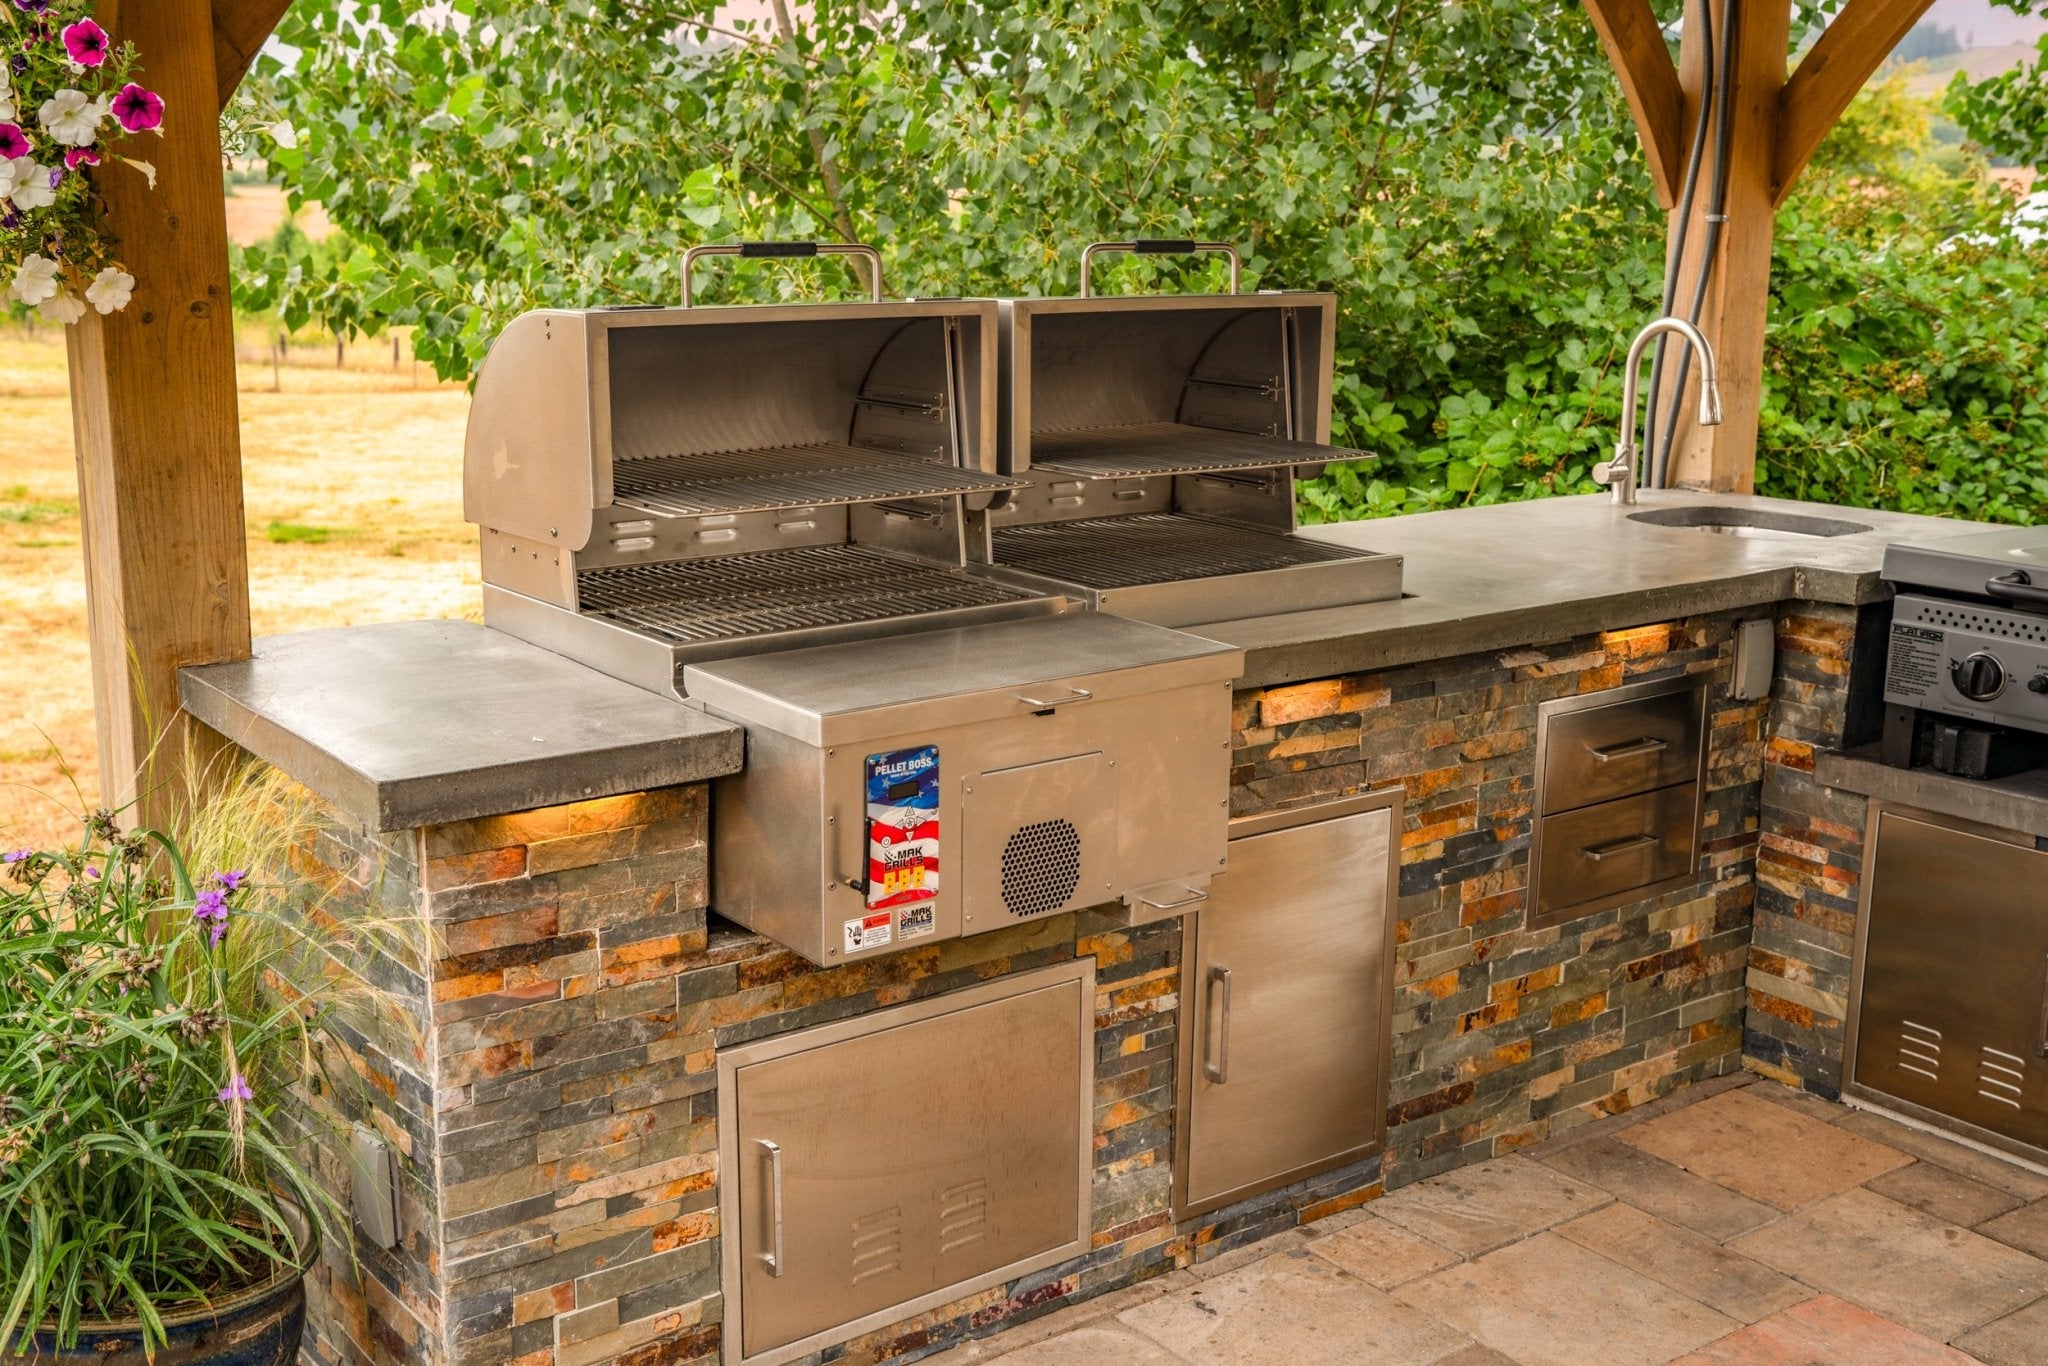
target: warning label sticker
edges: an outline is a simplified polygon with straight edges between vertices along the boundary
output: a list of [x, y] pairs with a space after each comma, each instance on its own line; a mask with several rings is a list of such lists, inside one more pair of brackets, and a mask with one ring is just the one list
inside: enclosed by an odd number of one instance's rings
[[1885, 685], [1886, 697], [1896, 701], [1909, 702], [1931, 695], [1938, 687], [1946, 654], [1944, 632], [1901, 624], [1893, 624]]
[[902, 908], [897, 914], [897, 937], [904, 941], [933, 934], [935, 930], [935, 905], [930, 901], [921, 904]]
[[843, 922], [844, 949], [848, 954], [891, 943], [893, 934], [893, 915], [886, 910]]

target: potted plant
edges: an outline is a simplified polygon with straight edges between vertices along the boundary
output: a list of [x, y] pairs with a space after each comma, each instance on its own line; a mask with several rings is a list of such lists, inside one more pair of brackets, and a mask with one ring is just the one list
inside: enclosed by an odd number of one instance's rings
[[296, 1362], [304, 1314], [303, 1275], [315, 1255], [328, 1201], [294, 1155], [278, 1105], [311, 1067], [311, 1018], [263, 979], [278, 944], [264, 890], [241, 868], [190, 870], [177, 842], [153, 831], [122, 832], [110, 812], [87, 819], [79, 847], [60, 851], [17, 849], [0, 858], [0, 1357], [123, 1363], [148, 1359], [245, 1365]]
[[142, 83], [133, 44], [116, 44], [95, 19], [92, 0], [8, 0], [0, 5], [0, 294], [60, 324], [74, 323], [90, 309], [107, 315], [129, 306], [136, 283], [117, 258], [118, 241], [107, 229], [91, 171], [144, 175], [154, 187], [156, 171], [152, 162], [130, 154], [137, 137], [162, 133], [165, 101]]

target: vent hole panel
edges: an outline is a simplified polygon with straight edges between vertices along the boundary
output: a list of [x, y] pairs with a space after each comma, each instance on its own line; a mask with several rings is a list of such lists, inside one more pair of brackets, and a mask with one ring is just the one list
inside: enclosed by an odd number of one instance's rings
[[1026, 916], [1041, 914], [1068, 903], [1078, 887], [1081, 873], [1080, 832], [1066, 819], [1056, 818], [1025, 824], [1011, 835], [1003, 850], [1000, 870], [1002, 902], [1011, 915]]

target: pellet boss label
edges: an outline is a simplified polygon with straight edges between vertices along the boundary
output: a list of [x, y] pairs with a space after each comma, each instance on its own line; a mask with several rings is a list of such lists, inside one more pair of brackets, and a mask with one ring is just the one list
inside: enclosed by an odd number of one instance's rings
[[[935, 745], [868, 756], [865, 762], [868, 859], [866, 902], [871, 910], [889, 910], [937, 898], [940, 866], [939, 793], [939, 751]], [[905, 918], [903, 935], [910, 938], [919, 922], [918, 918]]]

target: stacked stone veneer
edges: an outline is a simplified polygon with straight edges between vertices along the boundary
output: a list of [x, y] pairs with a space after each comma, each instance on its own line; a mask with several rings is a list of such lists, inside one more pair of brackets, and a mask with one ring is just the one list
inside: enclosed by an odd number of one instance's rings
[[[1735, 614], [1711, 615], [1509, 651], [1239, 693], [1232, 808], [1242, 814], [1396, 783], [1405, 788], [1388, 1147], [1378, 1158], [1174, 1227], [1170, 1203], [1180, 932], [1177, 921], [1131, 929], [1096, 911], [823, 970], [706, 912], [706, 788], [673, 789], [379, 836], [337, 822], [299, 852], [324, 915], [407, 913], [432, 937], [427, 948], [349, 964], [393, 998], [376, 1029], [336, 1022], [327, 1048], [345, 1086], [308, 1085], [318, 1111], [378, 1128], [401, 1152], [403, 1237], [391, 1252], [332, 1250], [314, 1280], [309, 1352], [317, 1362], [676, 1363], [715, 1359], [720, 1343], [715, 1064], [718, 1049], [1084, 954], [1097, 960], [1094, 1232], [1088, 1255], [822, 1353], [852, 1363], [914, 1356], [1365, 1201], [1383, 1188], [1482, 1159], [1742, 1065], [1746, 1027], [1751, 1065], [1822, 1090], [1836, 1058], [1861, 808], [1811, 784], [1811, 749], [1841, 736], [1855, 613], [1796, 604], [1782, 611], [1776, 696], [1736, 703], [1726, 693]], [[1693, 886], [1543, 930], [1526, 924], [1536, 711], [1542, 701], [1691, 672], [1709, 675], [1710, 757], [1701, 873]]]

